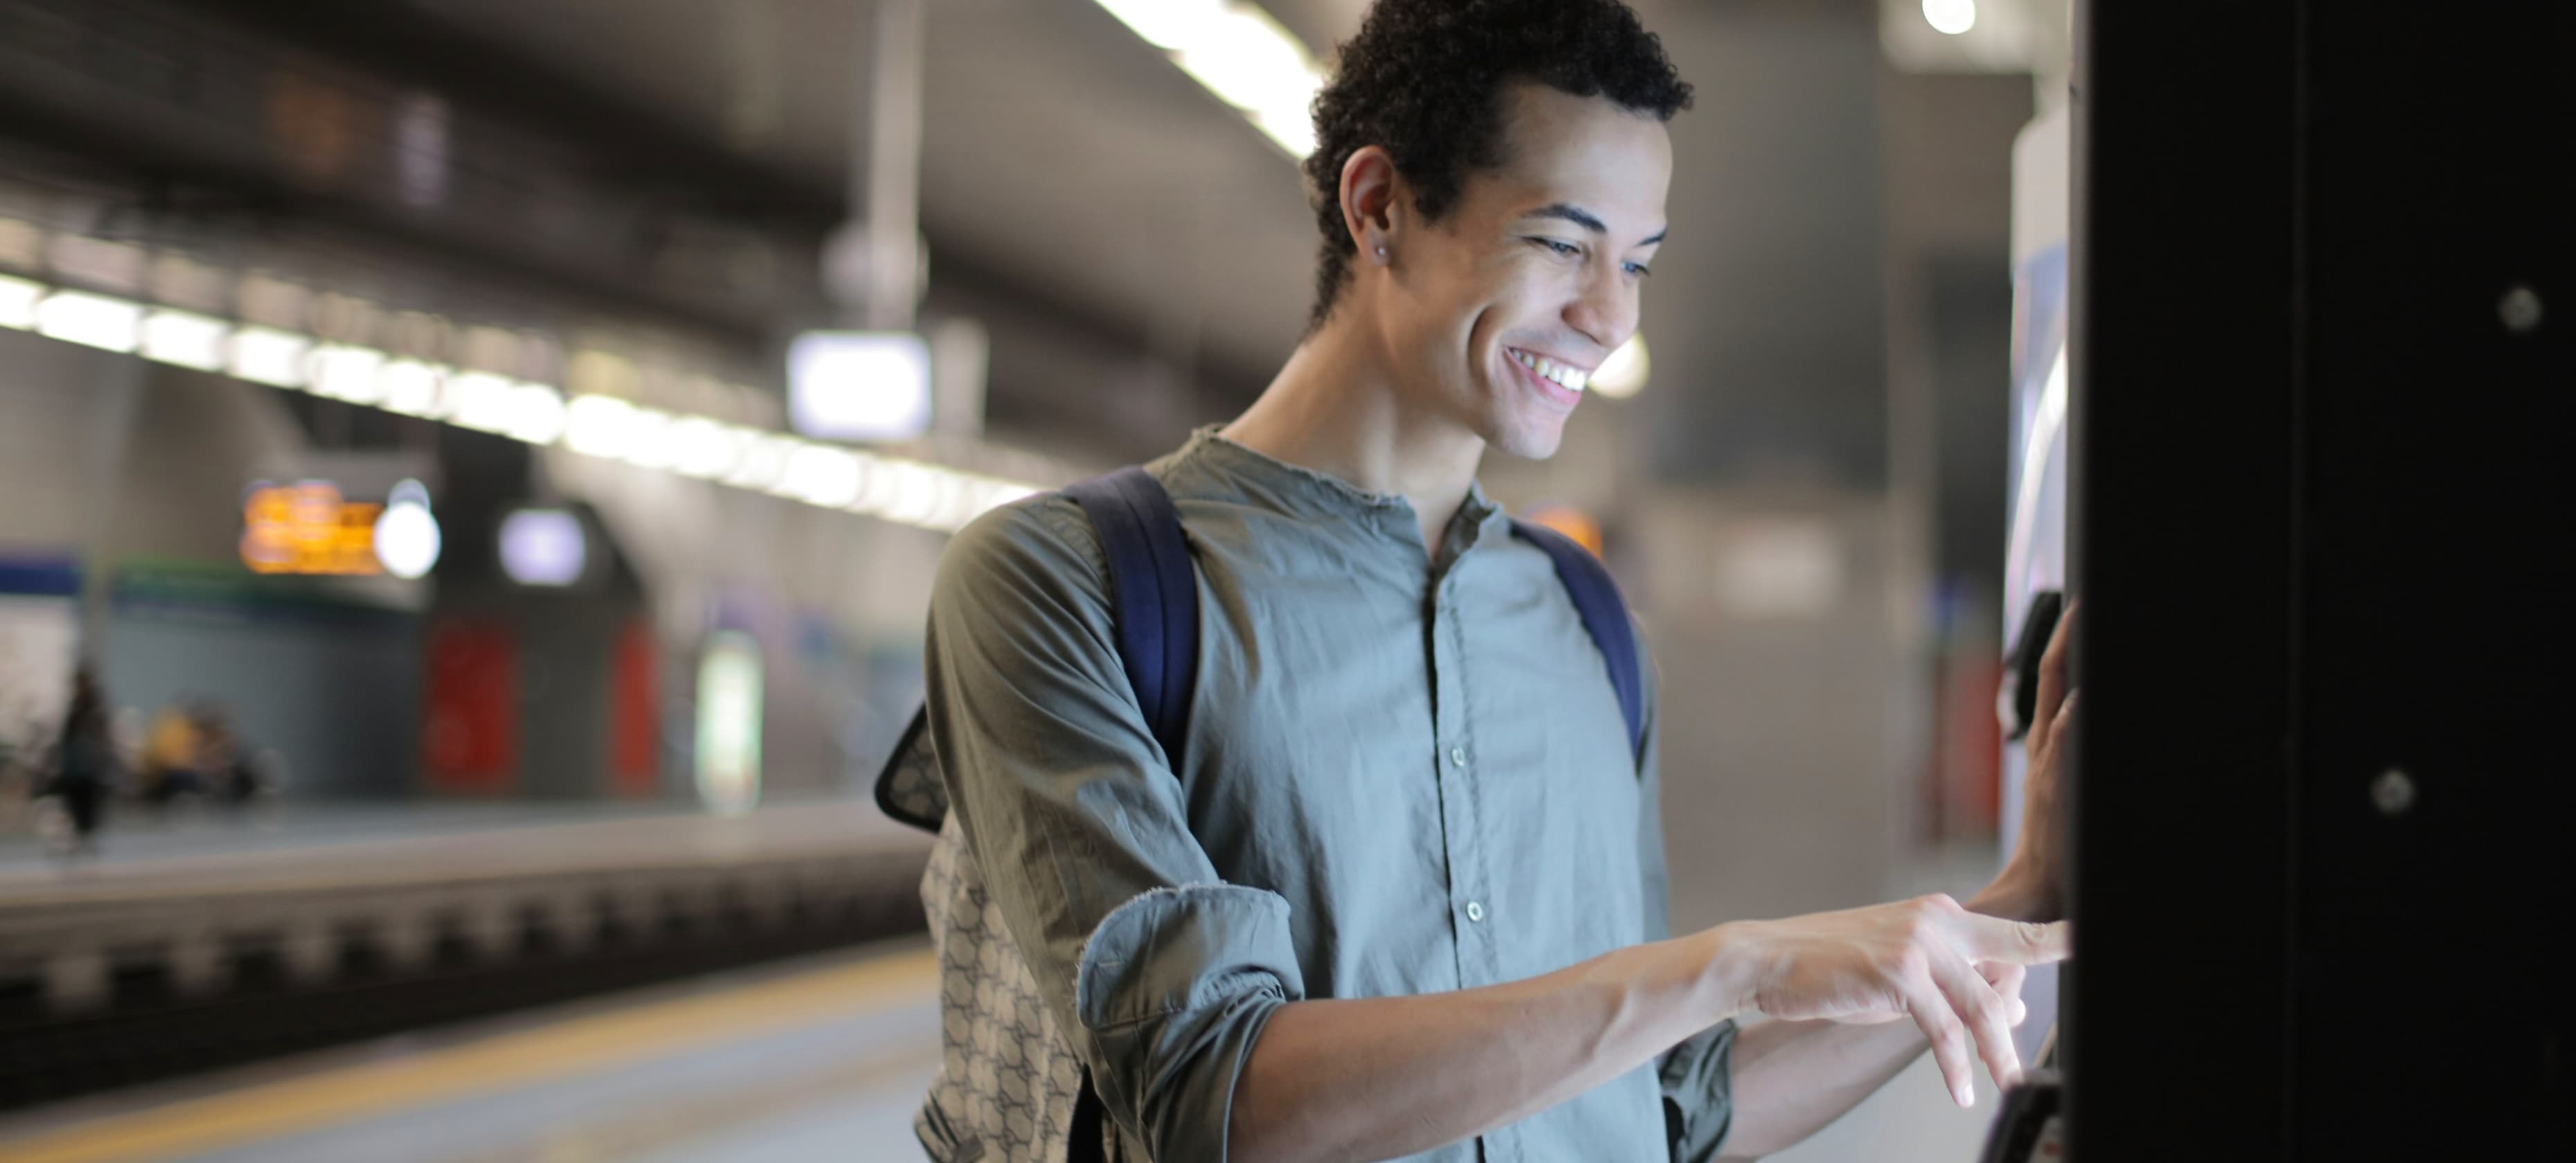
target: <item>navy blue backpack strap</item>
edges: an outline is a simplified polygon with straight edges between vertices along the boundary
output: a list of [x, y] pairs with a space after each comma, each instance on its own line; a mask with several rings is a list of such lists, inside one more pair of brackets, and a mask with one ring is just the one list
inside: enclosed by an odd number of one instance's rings
[[[1093, 523], [1106, 557], [1117, 648], [1148, 725], [1176, 772], [1181, 768], [1196, 684], [1199, 608], [1194, 565], [1176, 509], [1162, 485], [1142, 469], [1130, 467], [1064, 489]], [[947, 797], [928, 736], [926, 710], [917, 712], [875, 782], [875, 800], [888, 816], [926, 831], [937, 833], [948, 810]]]
[[1516, 519], [1512, 521], [1513, 534], [1547, 552], [1586, 629], [1603, 658], [1622, 711], [1635, 757], [1642, 763], [1645, 745], [1644, 698], [1639, 656], [1626, 604], [1604, 564], [1583, 546], [1553, 529]]
[[1194, 565], [1177, 511], [1163, 486], [1142, 468], [1129, 467], [1067, 487], [1063, 492], [1083, 508], [1096, 529], [1107, 560], [1119, 652], [1146, 721], [1176, 774], [1181, 768], [1196, 683], [1199, 608]]
[[[1199, 630], [1196, 576], [1184, 529], [1167, 491], [1143, 468], [1129, 467], [1067, 487], [1063, 492], [1083, 508], [1096, 529], [1107, 561], [1119, 653], [1145, 718], [1175, 774], [1181, 770], [1195, 688]], [[1083, 1070], [1071, 1118], [1068, 1163], [1090, 1163], [1103, 1157], [1103, 1106], [1087, 1065]]]

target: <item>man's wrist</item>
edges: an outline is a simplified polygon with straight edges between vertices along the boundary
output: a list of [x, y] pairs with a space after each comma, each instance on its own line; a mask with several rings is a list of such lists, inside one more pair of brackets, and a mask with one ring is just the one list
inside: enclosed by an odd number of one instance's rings
[[1675, 944], [1687, 949], [1687, 955], [1699, 966], [1695, 1010], [1704, 1027], [1754, 1010], [1761, 974], [1747, 921], [1722, 924], [1676, 940]]

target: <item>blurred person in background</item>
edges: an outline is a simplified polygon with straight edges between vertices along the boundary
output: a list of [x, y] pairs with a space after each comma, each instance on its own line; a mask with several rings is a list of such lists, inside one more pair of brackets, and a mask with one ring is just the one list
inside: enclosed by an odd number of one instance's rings
[[[1201, 593], [1200, 663], [1184, 760], [1176, 771], [1139, 708], [1121, 661], [1099, 536], [1071, 499], [1044, 495], [993, 511], [959, 534], [943, 559], [928, 630], [929, 717], [955, 827], [1128, 1157], [1179, 1160], [1718, 1159], [1778, 1152], [1829, 1124], [1930, 1048], [1956, 1100], [1971, 1104], [1976, 1059], [2007, 1087], [2021, 1074], [2011, 1038], [2023, 968], [2067, 955], [2050, 812], [2059, 759], [2035, 740], [2032, 822], [2002, 878], [1964, 906], [1944, 896], [1670, 936], [1655, 751], [1637, 755], [1599, 653], [1541, 551], [1520, 542], [1475, 479], [1485, 453], [1549, 457], [1596, 367], [1635, 332], [1640, 296], [1667, 226], [1671, 118], [1692, 100], [1656, 38], [1617, 0], [1378, 0], [1314, 107], [1318, 146], [1306, 163], [1323, 239], [1309, 334], [1247, 413], [1149, 466], [1187, 527]], [[1036, 1157], [1023, 1142], [932, 1141], [934, 1156]], [[2062, 645], [2041, 715], [2053, 723], [2063, 696]], [[1734, 1018], [1757, 1011], [1776, 1019], [1738, 1033]], [[956, 1113], [929, 1110], [922, 1126], [959, 1126]]]
[[261, 757], [241, 738], [226, 707], [211, 700], [200, 707], [197, 718], [199, 769], [204, 780], [207, 794], [219, 802], [236, 807], [249, 803], [266, 789]]
[[143, 798], [157, 806], [166, 805], [181, 795], [201, 794], [206, 786], [202, 768], [203, 736], [194, 707], [174, 702], [157, 712], [146, 735], [141, 768]]
[[40, 786], [40, 792], [60, 802], [68, 827], [63, 854], [73, 858], [95, 854], [108, 798], [115, 785], [118, 765], [105, 697], [91, 667], [82, 664], [74, 673], [73, 690], [58, 737], [51, 776]]

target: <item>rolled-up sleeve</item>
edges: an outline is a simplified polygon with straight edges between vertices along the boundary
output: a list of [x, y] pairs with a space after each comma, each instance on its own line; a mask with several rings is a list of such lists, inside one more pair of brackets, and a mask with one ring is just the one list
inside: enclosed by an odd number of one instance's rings
[[930, 726], [955, 818], [984, 879], [1054, 1018], [1089, 1068], [1107, 1114], [1156, 1159], [1224, 1160], [1233, 1087], [1264, 1024], [1279, 1005], [1304, 997], [1285, 898], [1260, 889], [1223, 884], [1189, 829], [1180, 783], [1144, 721], [1117, 654], [1103, 559], [1089, 524], [1069, 501], [1049, 496], [995, 510], [960, 533], [944, 555], [932, 600], [926, 664]]
[[[1706, 1029], [1665, 1052], [1656, 1062], [1674, 1163], [1704, 1163], [1716, 1159], [1732, 1123], [1731, 1054], [1738, 1026], [1731, 1019]], [[1660, 751], [1655, 719], [1659, 683], [1651, 658], [1644, 665], [1648, 714], [1646, 743], [1640, 764], [1640, 828], [1638, 844], [1648, 941], [1670, 937], [1670, 891], [1660, 808]]]

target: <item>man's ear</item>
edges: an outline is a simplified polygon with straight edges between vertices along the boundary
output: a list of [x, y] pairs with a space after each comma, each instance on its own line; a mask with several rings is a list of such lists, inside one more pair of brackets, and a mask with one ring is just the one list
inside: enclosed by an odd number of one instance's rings
[[1339, 198], [1346, 227], [1357, 248], [1361, 261], [1383, 266], [1391, 263], [1398, 249], [1408, 205], [1403, 182], [1391, 156], [1383, 147], [1372, 145], [1356, 150], [1341, 168]]

